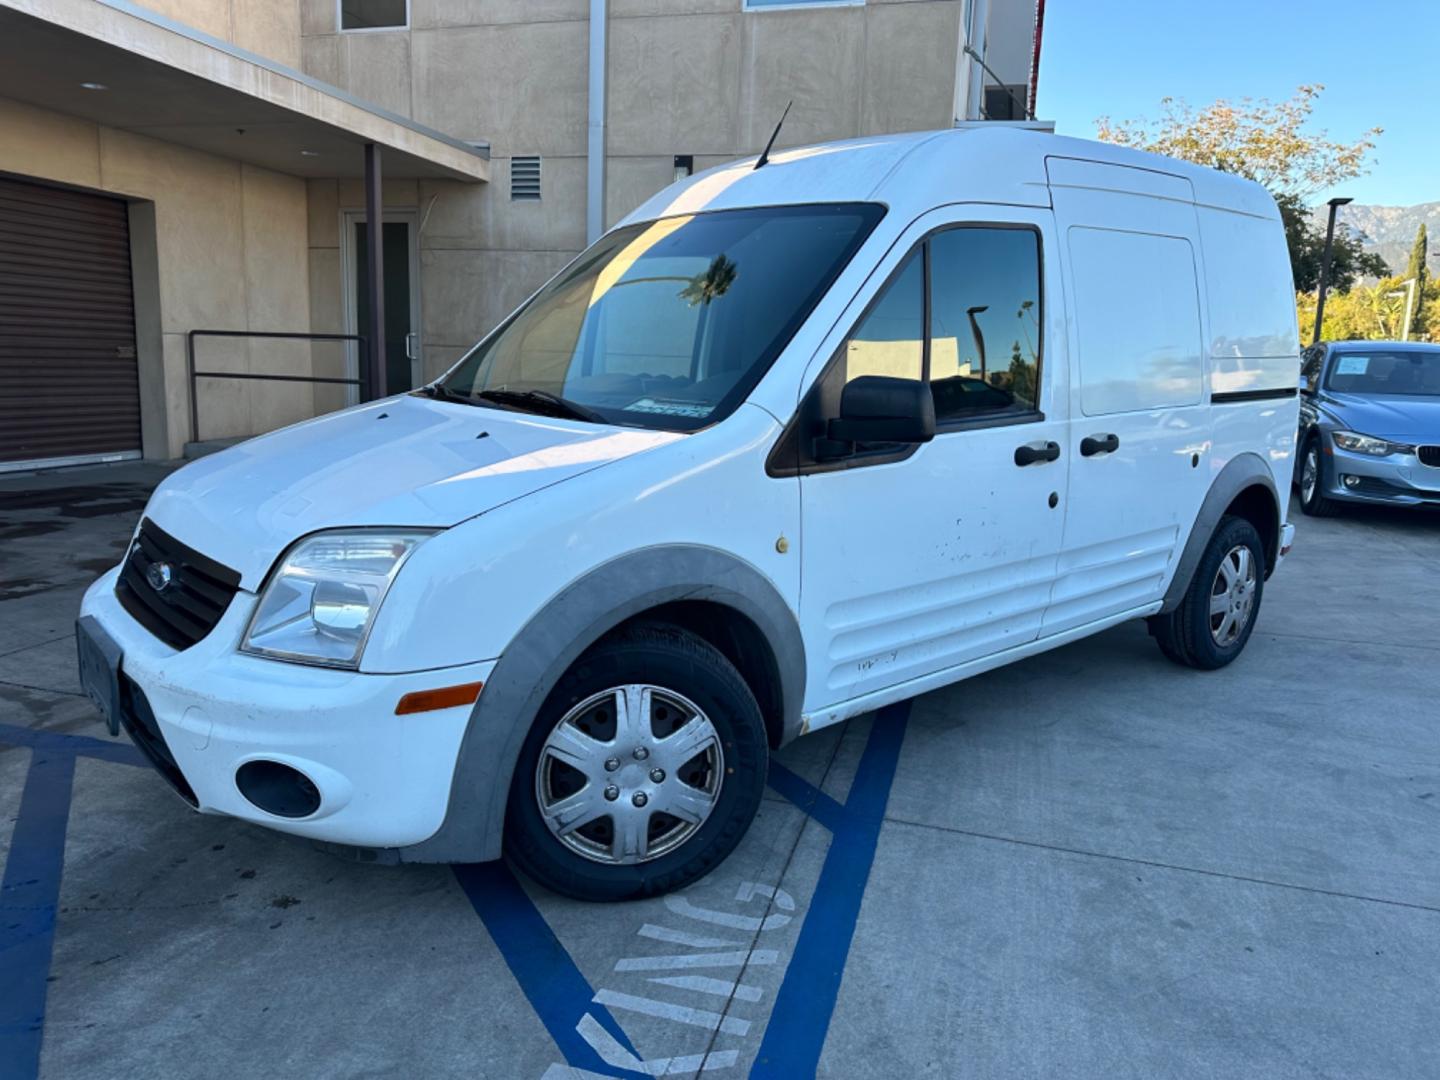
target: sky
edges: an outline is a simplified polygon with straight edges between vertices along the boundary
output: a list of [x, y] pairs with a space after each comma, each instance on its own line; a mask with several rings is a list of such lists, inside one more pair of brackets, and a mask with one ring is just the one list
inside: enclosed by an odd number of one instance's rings
[[1094, 138], [1097, 118], [1158, 118], [1160, 98], [1169, 95], [1199, 106], [1220, 98], [1289, 98], [1299, 84], [1324, 83], [1310, 125], [1348, 143], [1376, 125], [1386, 129], [1377, 141], [1370, 174], [1316, 196], [1317, 203], [1333, 195], [1350, 195], [1359, 203], [1400, 206], [1440, 200], [1440, 82], [1434, 77], [1440, 62], [1440, 0], [1371, 0], [1365, 3], [1310, 0], [1047, 0], [1036, 115], [1057, 122], [1057, 133]]

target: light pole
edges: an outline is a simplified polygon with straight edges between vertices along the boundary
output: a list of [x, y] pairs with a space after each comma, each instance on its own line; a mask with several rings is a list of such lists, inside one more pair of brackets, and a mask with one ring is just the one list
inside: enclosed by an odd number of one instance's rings
[[1350, 197], [1336, 197], [1328, 200], [1329, 211], [1326, 237], [1319, 283], [1315, 324], [1312, 344], [1317, 344], [1320, 340], [1322, 322], [1332, 256], [1334, 232], [1338, 208], [1353, 201]]

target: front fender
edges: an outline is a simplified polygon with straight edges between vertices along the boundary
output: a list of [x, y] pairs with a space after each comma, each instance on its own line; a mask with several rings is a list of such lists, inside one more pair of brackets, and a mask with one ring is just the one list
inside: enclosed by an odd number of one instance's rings
[[499, 858], [512, 774], [522, 745], [539, 710], [560, 677], [588, 647], [625, 620], [660, 605], [679, 600], [705, 600], [729, 606], [749, 618], [765, 636], [775, 654], [784, 703], [783, 742], [799, 734], [805, 677], [805, 653], [796, 616], [769, 579], [748, 563], [722, 550], [696, 545], [674, 543], [623, 555], [590, 571], [557, 594], [507, 645], [473, 710], [459, 751], [446, 818], [434, 837], [398, 852], [402, 862], [469, 862]]

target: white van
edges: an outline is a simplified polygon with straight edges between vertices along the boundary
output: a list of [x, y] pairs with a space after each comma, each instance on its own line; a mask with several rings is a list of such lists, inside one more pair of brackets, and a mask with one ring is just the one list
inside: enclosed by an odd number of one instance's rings
[[78, 632], [85, 685], [192, 806], [398, 861], [479, 861], [507, 855], [546, 886], [577, 897], [613, 899], [664, 892], [705, 874], [734, 848], [757, 811], [770, 752], [802, 734], [1131, 620], [1145, 617], [1165, 654], [1181, 664], [1218, 669], [1245, 648], [1267, 579], [1291, 545], [1284, 500], [1297, 428], [1298, 331], [1284, 236], [1273, 200], [1255, 184], [1174, 161], [1034, 131], [973, 128], [799, 148], [714, 169], [664, 190], [583, 253], [433, 385], [269, 434], [183, 468], [154, 492], [125, 561], [86, 593]]

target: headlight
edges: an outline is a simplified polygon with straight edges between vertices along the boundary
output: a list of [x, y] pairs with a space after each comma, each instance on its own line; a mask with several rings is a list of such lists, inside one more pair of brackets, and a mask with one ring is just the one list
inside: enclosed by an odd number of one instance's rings
[[285, 660], [356, 669], [367, 635], [389, 586], [410, 553], [432, 533], [415, 530], [382, 531], [322, 532], [299, 541], [288, 551], [266, 585], [242, 643], [241, 651]]
[[1366, 435], [1343, 431], [1337, 431], [1332, 433], [1335, 444], [1345, 450], [1375, 456], [1387, 456], [1393, 454], [1404, 454], [1413, 452], [1414, 448], [1407, 444], [1396, 443]]

